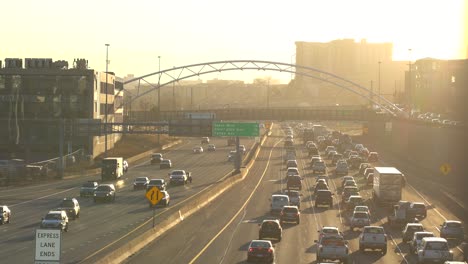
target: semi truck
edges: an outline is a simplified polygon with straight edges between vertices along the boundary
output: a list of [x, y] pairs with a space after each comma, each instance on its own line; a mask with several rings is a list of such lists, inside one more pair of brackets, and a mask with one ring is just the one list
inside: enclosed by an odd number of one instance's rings
[[402, 197], [403, 175], [399, 170], [393, 167], [374, 167], [373, 183], [373, 187], [372, 198], [376, 204], [392, 206], [396, 204], [400, 201]]
[[107, 157], [109, 158], [105, 158], [102, 160], [101, 173], [101, 177], [102, 181], [111, 180], [115, 180], [120, 179], [123, 175], [124, 171], [123, 164], [123, 157]]

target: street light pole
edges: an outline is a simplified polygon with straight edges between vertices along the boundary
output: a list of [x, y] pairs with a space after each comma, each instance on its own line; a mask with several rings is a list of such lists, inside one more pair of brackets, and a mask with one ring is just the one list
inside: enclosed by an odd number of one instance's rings
[[[176, 103], [175, 90], [175, 82], [173, 82], [173, 88], [172, 86], [173, 90], [173, 105], [174, 111], [177, 111]], [[173, 66], [173, 70], [175, 67], [176, 66]]]
[[[159, 74], [158, 81], [158, 121], [160, 121], [161, 117], [160, 110], [161, 112], [160, 102], [161, 104], [160, 97], [160, 83], [161, 75], [160, 71], [161, 61], [161, 56], [158, 56], [158, 70]], [[159, 146], [160, 144], [160, 133], [158, 133], [158, 135], [157, 140]], [[158, 132], [160, 132], [159, 130]]]
[[105, 75], [106, 73], [105, 91], [106, 95], [105, 96], [105, 137], [105, 155], [104, 155], [107, 159], [108, 144], [108, 140], [107, 135], [108, 129], [108, 66], [109, 62], [108, 57], [108, 49], [110, 45], [111, 44], [105, 44], [106, 48], [106, 70]]
[[412, 91], [411, 82], [412, 78], [411, 71], [411, 54], [412, 48], [408, 49], [409, 53], [409, 64], [408, 62], [409, 68], [409, 72], [408, 89], [408, 96], [407, 94], [408, 101], [408, 105], [411, 112], [412, 106]]
[[378, 100], [380, 106], [381, 100], [381, 72], [381, 61], [378, 61], [378, 96], [379, 94]]

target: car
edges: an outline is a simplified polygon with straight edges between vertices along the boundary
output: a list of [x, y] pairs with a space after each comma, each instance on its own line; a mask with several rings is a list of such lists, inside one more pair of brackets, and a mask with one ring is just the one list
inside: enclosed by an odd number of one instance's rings
[[365, 169], [369, 168], [370, 166], [371, 168], [371, 164], [369, 163], [361, 163], [359, 166], [359, 170], [358, 174], [364, 176]]
[[359, 191], [357, 187], [351, 186], [347, 186], [349, 187], [344, 187], [342, 193], [342, 202], [346, 201], [352, 195], [359, 195]]
[[348, 162], [347, 164], [345, 160], [344, 162], [339, 162], [336, 164], [335, 173], [337, 175], [344, 175], [348, 174], [349, 169], [348, 166]]
[[424, 228], [422, 224], [420, 223], [407, 223], [403, 231], [402, 232], [402, 241], [405, 243], [411, 240], [412, 239], [415, 232], [420, 232], [424, 231]]
[[352, 180], [350, 181], [355, 181], [354, 177], [352, 176], [343, 176], [342, 179], [342, 188], [344, 188], [346, 182]]
[[112, 184], [100, 184], [94, 193], [94, 201], [95, 203], [99, 201], [115, 201], [116, 195], [116, 190], [114, 185]]
[[369, 173], [367, 176], [366, 181], [366, 185], [371, 186], [373, 186], [374, 174], [375, 173]]
[[297, 224], [300, 224], [300, 212], [298, 207], [290, 205], [291, 206], [284, 206], [280, 214], [280, 223], [282, 224], [286, 222], [293, 222]]
[[301, 196], [300, 192], [296, 190], [286, 190], [285, 189], [284, 194], [288, 195], [290, 203], [290, 205], [293, 205], [298, 207], [299, 208], [300, 208], [301, 202], [300, 196]]
[[371, 223], [370, 217], [368, 213], [366, 212], [354, 211], [351, 217], [350, 222], [350, 227], [351, 231], [354, 231], [354, 228], [359, 227], [357, 228], [362, 228], [365, 226], [369, 226]]
[[315, 147], [311, 147], [309, 148], [308, 149], [308, 156], [319, 155], [319, 152], [317, 148]]
[[202, 152], [204, 151], [202, 146], [195, 146], [194, 148], [193, 146], [192, 152], [196, 154], [204, 153]]
[[259, 234], [259, 240], [268, 239], [268, 240], [275, 239], [279, 242], [281, 241], [282, 237], [282, 228], [280, 223], [278, 219], [264, 219], [260, 225]]
[[172, 170], [169, 174], [168, 172], [169, 179], [169, 183], [172, 185], [180, 185], [178, 184], [184, 185], [190, 183], [192, 183], [192, 173], [184, 170]]
[[354, 207], [354, 209], [353, 213], [356, 212], [366, 212], [370, 217], [371, 215], [370, 210], [368, 206], [362, 205], [358, 205]]
[[314, 195], [320, 190], [329, 190], [329, 186], [324, 182], [326, 181], [321, 180], [319, 181], [318, 181], [316, 185], [314, 187]]
[[439, 237], [423, 237], [420, 246], [418, 249], [417, 255], [418, 259], [418, 263], [437, 262], [449, 261], [453, 260], [453, 252], [449, 248], [447, 240], [443, 238]]
[[270, 212], [272, 214], [280, 214], [280, 213], [284, 206], [286, 206], [290, 205], [289, 201], [289, 197], [287, 195], [277, 194], [273, 194], [270, 199], [271, 203]]
[[364, 149], [364, 145], [362, 144], [356, 144], [354, 148], [354, 150], [359, 151], [362, 149]]
[[362, 158], [358, 156], [352, 155], [354, 156], [350, 156], [346, 161], [348, 164], [350, 169], [359, 169], [359, 166], [362, 162]]
[[287, 179], [286, 188], [289, 189], [295, 189], [302, 190], [302, 177], [297, 175], [290, 175], [292, 176], [288, 176]]
[[0, 205], [0, 224], [10, 223], [11, 219], [11, 210], [7, 207], [9, 206], [4, 205]]
[[99, 185], [97, 181], [87, 181], [81, 186], [80, 191], [80, 197], [84, 197], [93, 196], [94, 194], [94, 192], [98, 186]]
[[151, 156], [151, 162], [149, 163], [154, 164], [159, 164], [163, 159], [163, 155], [160, 153], [152, 153]]
[[146, 187], [147, 192], [150, 189], [155, 186], [156, 187], [161, 191], [165, 191], [167, 187], [167, 181], [166, 183], [165, 179], [150, 179]]
[[359, 155], [365, 158], [367, 158], [370, 152], [369, 151], [367, 148], [362, 148], [364, 149], [359, 150]]
[[310, 161], [310, 166], [312, 167], [314, 166], [315, 162], [319, 161], [323, 161], [321, 157], [317, 155], [314, 156], [313, 155]]
[[123, 163], [123, 168], [125, 174], [128, 170], [129, 166], [129, 165], [127, 160], [124, 160]]
[[379, 160], [379, 156], [377, 152], [370, 152], [367, 158], [368, 162], [378, 162]]
[[411, 202], [409, 206], [408, 211], [411, 215], [415, 217], [419, 217], [426, 218], [427, 216], [427, 209], [425, 204], [421, 202]]
[[326, 156], [327, 159], [330, 160], [331, 160], [334, 155], [338, 153], [337, 151], [333, 150], [331, 152], [330, 150]]
[[163, 159], [160, 163], [160, 169], [171, 168], [172, 168], [172, 163], [170, 159]]
[[246, 149], [245, 145], [239, 145], [239, 151], [243, 154], [247, 153], [246, 152]]
[[209, 144], [210, 140], [209, 137], [202, 137], [201, 140], [201, 144]]
[[345, 264], [350, 263], [350, 257], [349, 253], [348, 242], [344, 240], [343, 236], [339, 235], [340, 236], [325, 236], [313, 241], [317, 244], [317, 249], [316, 253], [317, 263], [319, 263], [324, 260], [328, 260], [333, 261], [337, 260]]
[[336, 165], [338, 161], [339, 160], [343, 159], [343, 155], [338, 153], [334, 154], [331, 158], [331, 163], [332, 165]]
[[333, 205], [333, 194], [330, 190], [324, 189], [320, 190], [317, 190], [315, 193], [315, 205], [314, 205], [316, 208], [321, 205], [325, 205], [332, 209]]
[[148, 177], [136, 177], [133, 183], [133, 190], [144, 189], [146, 189], [147, 185], [148, 185], [149, 181]]
[[297, 160], [287, 160], [286, 164], [286, 168], [294, 167], [297, 168], [298, 166]]
[[354, 211], [355, 206], [362, 205], [363, 205], [364, 201], [364, 199], [359, 195], [350, 195], [348, 199], [346, 200], [345, 201], [345, 206], [348, 211]]
[[265, 261], [269, 263], [274, 263], [275, 259], [275, 250], [270, 240], [252, 240], [249, 245], [247, 252], [247, 262], [258, 261]]
[[339, 231], [338, 227], [325, 226], [316, 232], [320, 233], [319, 234], [319, 239], [326, 236], [343, 236], [342, 232]]
[[[162, 199], [154, 206], [159, 206], [167, 207], [170, 203], [170, 196], [168, 192], [164, 190], [160, 191], [163, 195]], [[152, 208], [153, 206], [150, 202], [149, 205], [149, 207]]]
[[62, 231], [68, 232], [69, 225], [68, 218], [68, 217], [65, 211], [61, 210], [53, 210], [48, 212], [42, 220], [40, 226], [40, 228], [49, 229], [59, 229]]
[[314, 173], [312, 174], [321, 173], [325, 174], [326, 172], [326, 166], [324, 161], [318, 161], [316, 162], [315, 162], [312, 168], [313, 172]]
[[425, 231], [416, 231], [418, 232], [414, 232], [412, 240], [410, 242], [410, 252], [414, 254], [417, 254], [418, 249], [420, 246], [422, 239], [422, 238], [427, 237], [434, 237], [434, 236], [433, 232]]
[[75, 198], [64, 198], [61, 202], [57, 210], [62, 210], [66, 212], [68, 217], [68, 218], [72, 218], [75, 219], [80, 217], [80, 206], [78, 200]]
[[447, 220], [441, 225], [440, 226], [440, 237], [447, 239], [456, 239], [462, 241], [464, 238], [464, 228], [461, 221], [451, 220]]
[[365, 180], [366, 179], [367, 181], [367, 178], [370, 173], [374, 173], [374, 168], [369, 167], [365, 169], [364, 172], [363, 176]]
[[387, 252], [387, 235], [386, 235], [383, 227], [379, 226], [365, 226], [362, 231], [362, 232], [359, 237], [359, 251], [363, 252], [367, 249], [371, 249], [373, 250], [377, 249], [381, 250], [384, 256]]
[[287, 170], [286, 175], [287, 177], [291, 176], [300, 175], [299, 172], [298, 168], [296, 167], [289, 167]]
[[328, 156], [331, 151], [335, 151], [337, 149], [333, 146], [328, 146], [324, 149], [326, 150], [324, 151], [326, 156]]
[[207, 151], [216, 151], [216, 147], [215, 144], [209, 144], [207, 148]]
[[237, 153], [235, 150], [231, 150], [228, 155], [228, 162], [234, 161], [235, 158]]
[[317, 176], [316, 177], [316, 183], [320, 180], [324, 180], [327, 185], [329, 184], [329, 177], [326, 175], [319, 175]]
[[284, 146], [287, 147], [292, 147], [294, 143], [294, 140], [292, 139], [286, 139], [284, 142]]
[[348, 180], [344, 182], [343, 187], [344, 189], [344, 187], [353, 186], [357, 187], [357, 183], [353, 180]]

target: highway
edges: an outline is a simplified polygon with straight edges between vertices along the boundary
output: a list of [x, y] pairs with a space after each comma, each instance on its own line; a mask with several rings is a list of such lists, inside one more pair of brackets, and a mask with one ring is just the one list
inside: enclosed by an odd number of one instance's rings
[[[132, 184], [136, 177], [145, 176], [149, 178], [164, 178], [168, 180], [169, 169], [160, 170], [158, 165], [149, 165], [149, 157], [136, 164], [130, 164], [130, 168], [123, 178], [115, 183], [117, 189], [116, 200], [112, 203], [94, 203], [91, 198], [79, 198], [79, 188], [86, 180], [99, 180], [99, 175], [61, 180], [37, 185], [0, 189], [0, 203], [9, 206], [12, 212], [12, 218], [11, 223], [0, 226], [1, 241], [0, 246], [1, 263], [30, 263], [34, 261], [35, 239], [35, 229], [39, 227], [41, 219], [50, 210], [57, 208], [61, 200], [65, 197], [76, 197], [79, 201], [81, 208], [81, 217], [75, 220], [70, 220], [69, 232], [63, 233], [61, 263], [93, 263], [99, 258], [152, 227], [152, 210], [148, 208], [148, 202], [144, 196], [144, 190], [134, 191]], [[176, 210], [182, 203], [195, 194], [209, 190], [209, 186], [223, 177], [233, 169], [233, 164], [227, 161], [227, 154], [233, 147], [226, 146], [226, 139], [212, 138], [211, 143], [215, 143], [218, 149], [214, 152], [205, 152], [201, 154], [192, 154], [192, 147], [200, 144], [199, 139], [193, 138], [162, 152], [165, 158], [172, 159], [173, 169], [184, 169], [193, 173], [193, 183], [183, 186], [169, 187], [168, 191], [171, 197], [171, 203], [169, 207], [156, 209], [156, 224], [163, 220], [170, 211]], [[242, 139], [240, 144], [245, 144], [248, 150], [255, 144], [253, 139]]]
[[[248, 244], [253, 239], [258, 239], [259, 224], [264, 219], [269, 218], [270, 198], [272, 194], [281, 192], [285, 185], [285, 165], [282, 158], [284, 151], [282, 141], [284, 134], [277, 128], [272, 137], [268, 138], [247, 178], [235, 187], [223, 194], [221, 198], [163, 235], [138, 253], [128, 259], [126, 263], [245, 263]], [[316, 246], [314, 241], [321, 226], [337, 226], [344, 234], [349, 243], [351, 263], [416, 263], [416, 257], [409, 252], [409, 245], [402, 242], [400, 229], [390, 228], [387, 223], [388, 209], [376, 207], [370, 199], [372, 190], [363, 184], [363, 177], [357, 177], [361, 192], [371, 210], [372, 225], [383, 226], [388, 236], [388, 252], [383, 256], [379, 251], [362, 253], [358, 251], [358, 237], [361, 229], [351, 231], [348, 224], [349, 214], [342, 209], [339, 191], [340, 177], [333, 176], [333, 168], [329, 164], [328, 173], [332, 180], [330, 187], [335, 194], [333, 209], [313, 207], [313, 186], [316, 181], [309, 166], [308, 157], [301, 145], [296, 143], [295, 147], [298, 153], [299, 170], [304, 177], [302, 194], [301, 221], [300, 225], [286, 224], [283, 228], [283, 238], [281, 242], [274, 243], [276, 252], [276, 263], [316, 263]], [[403, 199], [410, 201], [421, 201], [429, 205], [427, 217], [421, 221], [425, 229], [439, 235], [438, 227], [446, 219], [457, 219], [451, 211], [441, 206], [434, 207], [433, 197], [424, 195], [409, 183], [403, 190]], [[461, 260], [462, 256], [460, 249], [454, 243], [450, 243], [455, 260]], [[396, 166], [384, 159], [372, 165], [387, 166]], [[411, 184], [414, 175], [410, 174], [405, 174]], [[350, 171], [349, 175], [354, 175], [357, 171]]]

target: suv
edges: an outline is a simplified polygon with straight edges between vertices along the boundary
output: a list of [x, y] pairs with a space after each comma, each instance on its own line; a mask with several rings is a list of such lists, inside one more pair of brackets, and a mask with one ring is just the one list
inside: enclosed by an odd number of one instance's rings
[[416, 254], [417, 254], [418, 248], [420, 247], [422, 239], [425, 237], [434, 237], [434, 234], [431, 232], [425, 231], [421, 231], [419, 232], [415, 232], [412, 239], [410, 243], [410, 252]]
[[313, 174], [318, 173], [326, 173], [326, 166], [324, 162], [325, 161], [319, 160], [321, 161], [317, 161], [313, 164], [312, 168], [313, 172]]
[[9, 208], [5, 205], [0, 205], [0, 224], [10, 223], [11, 217], [11, 212]]
[[411, 215], [415, 217], [421, 217], [425, 218], [427, 215], [427, 209], [424, 203], [420, 202], [412, 202], [409, 207], [408, 210]]
[[365, 226], [360, 236], [359, 237], [359, 251], [363, 252], [367, 249], [380, 249], [381, 251], [384, 256], [387, 252], [387, 235], [386, 235], [383, 227], [379, 226]]
[[350, 211], [354, 211], [355, 206], [363, 205], [364, 203], [364, 199], [359, 195], [350, 195], [348, 199], [346, 200], [345, 201], [346, 210]]
[[371, 168], [371, 164], [367, 163], [361, 163], [359, 166], [359, 170], [358, 174], [363, 176], [365, 171], [365, 169], [369, 168], [370, 166]]
[[62, 210], [52, 210], [54, 211], [49, 211], [46, 215], [42, 220], [40, 226], [42, 228], [46, 228], [59, 229], [66, 232], [68, 231], [68, 226], [69, 226], [68, 222], [68, 218], [66, 212]]
[[281, 242], [282, 236], [282, 228], [278, 219], [271, 219], [269, 220], [263, 220], [262, 224], [258, 224], [260, 225], [259, 235], [259, 239], [262, 240], [265, 238], [272, 239], [270, 238], [277, 239], [279, 243], [280, 240]]
[[453, 254], [451, 250], [449, 250], [449, 246], [447, 240], [443, 238], [437, 237], [424, 237], [421, 242], [420, 246], [417, 253], [418, 257], [418, 263], [424, 263], [428, 261], [435, 262], [440, 262], [449, 260], [449, 261], [453, 260]]
[[282, 210], [284, 206], [286, 206], [290, 205], [289, 202], [289, 198], [287, 195], [273, 194], [270, 200], [271, 200], [271, 208], [270, 210], [271, 214], [279, 214]]
[[147, 185], [146, 188], [147, 192], [150, 189], [155, 186], [161, 191], [165, 191], [167, 186], [167, 184], [165, 180], [163, 179], [151, 179]]
[[286, 222], [294, 222], [298, 224], [300, 223], [300, 212], [297, 206], [284, 206], [281, 212], [280, 217], [280, 223], [282, 224]]
[[301, 194], [296, 190], [285, 190], [284, 194], [288, 195], [290, 201], [290, 205], [293, 205], [298, 207], [299, 209], [300, 207], [301, 202], [300, 198]]
[[402, 241], [405, 243], [409, 241], [413, 238], [415, 232], [420, 232], [424, 231], [423, 225], [420, 223], [407, 223], [402, 233]]
[[333, 206], [333, 192], [332, 194], [330, 190], [317, 190], [315, 194], [315, 205], [316, 209], [319, 205], [325, 205], [330, 207], [331, 209]]
[[106, 201], [115, 201], [115, 192], [116, 194], [115, 186], [112, 184], [100, 184], [94, 193], [94, 200], [95, 204], [96, 202], [101, 200]]
[[164, 156], [160, 153], [153, 153], [151, 156], [151, 164], [158, 164], [162, 161], [163, 157]]
[[149, 181], [148, 177], [138, 177], [134, 180], [133, 185], [133, 190], [142, 189], [146, 189], [147, 186]]
[[317, 263], [319, 263], [323, 260], [328, 260], [332, 261], [337, 260], [344, 263], [349, 263], [350, 261], [348, 242], [344, 240], [343, 236], [339, 235], [340, 236], [326, 236], [322, 237], [318, 240], [314, 240], [317, 244], [317, 254], [316, 252]]
[[359, 189], [356, 187], [353, 186], [343, 187], [342, 198], [342, 202], [344, 202], [352, 195], [360, 195], [359, 193]]
[[354, 228], [359, 227], [357, 228], [361, 228], [365, 226], [369, 226], [370, 224], [370, 218], [367, 212], [354, 211], [352, 216], [350, 220], [350, 227], [351, 231], [354, 231]]
[[287, 189], [295, 189], [302, 190], [302, 178], [299, 176], [296, 175], [292, 176], [288, 176], [287, 179]]
[[440, 237], [447, 239], [451, 239], [452, 238], [460, 240], [460, 241], [464, 239], [464, 229], [462, 223], [459, 221], [451, 220], [447, 220], [441, 225], [440, 232]]
[[64, 198], [61, 203], [58, 209], [58, 210], [62, 210], [66, 212], [68, 217], [72, 217], [74, 219], [79, 218], [80, 214], [80, 206], [77, 199], [75, 198]]
[[286, 168], [292, 167], [296, 167], [296, 168], [298, 167], [297, 160], [287, 160], [286, 164]]
[[345, 162], [341, 162], [337, 163], [335, 171], [336, 176], [337, 175], [347, 175], [349, 171], [348, 164], [344, 161]]
[[298, 168], [296, 167], [289, 167], [287, 170], [286, 175], [287, 177], [296, 175], [300, 175], [299, 172]]
[[94, 192], [98, 186], [98, 182], [94, 181], [88, 181], [83, 184], [80, 189], [80, 197], [94, 196]]

